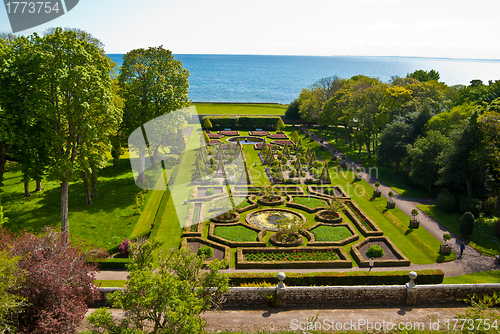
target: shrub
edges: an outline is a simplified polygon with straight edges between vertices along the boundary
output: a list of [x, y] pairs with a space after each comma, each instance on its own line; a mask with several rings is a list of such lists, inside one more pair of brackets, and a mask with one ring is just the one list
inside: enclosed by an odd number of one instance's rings
[[442, 192], [444, 193], [440, 193], [437, 197], [437, 205], [440, 210], [444, 212], [451, 212], [454, 210], [456, 201], [454, 196], [451, 194], [447, 192]]
[[378, 258], [383, 256], [384, 254], [384, 250], [378, 245], [371, 245], [368, 249], [366, 253], [367, 256], [371, 258], [371, 257]]
[[215, 194], [215, 192], [214, 188], [210, 188], [206, 190], [205, 193], [206, 196], [210, 196]]
[[496, 197], [488, 197], [484, 204], [484, 209], [485, 213], [489, 216], [492, 216], [497, 206], [498, 198]]
[[444, 233], [443, 236], [444, 244], [447, 245], [447, 243], [450, 239], [451, 241], [451, 235], [448, 233]]
[[321, 162], [317, 160], [313, 162], [313, 167], [318, 168], [319, 168], [323, 167], [323, 163], [321, 163]]
[[197, 252], [197, 255], [202, 258], [205, 259], [209, 258], [213, 256], [213, 249], [210, 247], [206, 245], [204, 245], [200, 247]]
[[460, 223], [459, 230], [460, 228], [460, 233], [464, 236], [470, 236], [473, 232], [475, 221], [474, 215], [470, 212], [465, 212], [462, 217]]
[[317, 169], [315, 168], [311, 168], [309, 171], [310, 174], [314, 176], [317, 174]]
[[374, 184], [376, 188], [378, 191], [379, 186], [380, 188], [380, 184], [378, 181]]
[[282, 164], [285, 165], [287, 164], [288, 160], [286, 157], [282, 157], [281, 160]]
[[297, 170], [293, 168], [290, 172], [289, 175], [289, 177], [297, 177]]
[[335, 189], [333, 188], [326, 188], [323, 192], [324, 194], [329, 195], [335, 196], [336, 194]]
[[307, 161], [305, 157], [303, 157], [299, 158], [299, 159], [302, 164], [306, 164]]
[[129, 249], [131, 242], [129, 239], [125, 238], [119, 245], [119, 252], [122, 257], [127, 258], [129, 255]]
[[479, 217], [479, 215], [481, 211], [482, 202], [478, 199], [474, 198], [470, 198], [466, 197], [468, 198], [462, 198], [459, 203], [459, 210], [462, 215], [466, 212], [471, 212], [475, 217]]

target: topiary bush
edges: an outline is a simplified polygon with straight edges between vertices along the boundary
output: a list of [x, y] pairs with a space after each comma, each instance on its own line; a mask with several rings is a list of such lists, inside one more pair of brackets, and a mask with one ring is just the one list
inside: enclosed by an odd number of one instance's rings
[[210, 247], [206, 245], [204, 245], [200, 247], [197, 252], [197, 255], [202, 258], [205, 259], [209, 258], [213, 256], [213, 249]]
[[488, 197], [484, 204], [484, 209], [485, 213], [489, 216], [493, 216], [496, 208], [497, 207], [498, 199], [497, 197]]
[[456, 201], [455, 197], [451, 194], [447, 192], [443, 192], [437, 196], [437, 205], [440, 210], [444, 212], [449, 212], [447, 213], [453, 212], [453, 211], [455, 207]]
[[314, 176], [316, 176], [318, 172], [316, 168], [310, 168], [309, 171], [310, 174]]
[[474, 227], [475, 221], [474, 215], [470, 212], [465, 212], [462, 217], [460, 223], [459, 229], [461, 234], [466, 237], [472, 235]]
[[474, 198], [470, 198], [466, 197], [468, 198], [462, 198], [459, 203], [459, 210], [462, 215], [466, 212], [471, 212], [475, 217], [479, 217], [481, 211], [482, 203], [479, 199]]
[[293, 170], [292, 168], [289, 174], [289, 177], [293, 178], [297, 177], [297, 170], [293, 168]]
[[378, 258], [382, 257], [384, 254], [384, 250], [378, 245], [371, 245], [368, 249], [366, 253], [367, 256], [371, 258], [371, 257]]

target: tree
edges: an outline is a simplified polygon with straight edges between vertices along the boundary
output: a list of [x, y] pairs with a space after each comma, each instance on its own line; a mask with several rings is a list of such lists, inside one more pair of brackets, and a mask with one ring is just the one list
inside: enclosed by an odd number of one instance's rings
[[442, 168], [439, 157], [451, 144], [448, 138], [439, 132], [437, 131], [429, 131], [425, 137], [421, 137], [416, 140], [413, 145], [408, 145], [408, 154], [411, 165], [410, 179], [416, 184], [431, 192], [431, 188], [439, 180], [439, 170]]
[[465, 212], [462, 217], [460, 222], [459, 229], [461, 234], [466, 237], [472, 235], [474, 228], [475, 220], [474, 215], [470, 212]]
[[422, 70], [416, 70], [415, 72], [407, 74], [408, 79], [409, 78], [413, 78], [418, 80], [421, 82], [433, 81], [438, 81], [440, 77], [439, 72], [432, 69], [433, 70], [428, 71]]
[[380, 145], [378, 148], [378, 159], [382, 162], [393, 162], [395, 165], [394, 173], [397, 173], [399, 168], [400, 163], [407, 153], [407, 145], [411, 143], [411, 139], [410, 135], [412, 126], [401, 121], [396, 121], [391, 123], [385, 128], [380, 137]]
[[121, 119], [120, 111], [115, 108], [112, 99], [112, 81], [109, 74], [111, 69], [108, 60], [100, 49], [94, 43], [88, 42], [77, 32], [69, 30], [64, 31], [58, 28], [43, 38], [36, 37], [36, 42], [47, 57], [47, 61], [44, 65], [44, 74], [40, 81], [41, 86], [44, 96], [44, 112], [51, 125], [45, 129], [45, 135], [48, 153], [52, 159], [49, 168], [49, 173], [61, 181], [61, 231], [69, 234], [68, 209], [68, 197], [69, 181], [78, 176], [85, 167], [85, 159], [90, 157], [93, 152], [100, 151], [101, 155], [110, 148], [109, 136], [116, 129]]
[[[124, 108], [123, 122], [128, 137], [135, 129], [142, 127], [147, 122], [171, 112], [188, 106], [188, 81], [189, 71], [183, 68], [181, 62], [175, 59], [170, 51], [160, 47], [133, 50], [124, 55], [119, 79], [122, 95], [125, 101]], [[139, 152], [139, 166], [137, 183], [145, 183], [145, 173], [146, 144], [128, 148]], [[155, 138], [162, 138], [171, 134], [167, 130], [158, 131], [154, 134]], [[171, 129], [171, 132], [177, 132], [179, 128]]]
[[[203, 270], [204, 258], [184, 249], [173, 251], [167, 254], [160, 254], [158, 268], [154, 264], [154, 253], [162, 244], [155, 240], [142, 244], [136, 243], [131, 246], [132, 260], [128, 268], [130, 272], [125, 289], [114, 293], [111, 297], [114, 306], [119, 307], [129, 314], [128, 320], [120, 324], [120, 328], [128, 328], [134, 330], [143, 330], [147, 322], [153, 327], [151, 333], [201, 333], [205, 321], [200, 318], [200, 313], [209, 309], [211, 305], [216, 305], [219, 297], [228, 290], [228, 276], [217, 272], [227, 264], [216, 260], [209, 263], [207, 270]], [[115, 326], [109, 320], [106, 324], [90, 321], [95, 324], [108, 327]]]
[[25, 280], [16, 286], [11, 292], [24, 298], [27, 303], [14, 321], [18, 333], [75, 333], [88, 308], [86, 303], [89, 298], [98, 297], [98, 291], [93, 288], [94, 276], [97, 266], [89, 263], [106, 256], [104, 251], [88, 250], [84, 251], [84, 244], [67, 244], [64, 233], [48, 228], [39, 236], [28, 232], [23, 232], [18, 235], [2, 230], [0, 232], [0, 252], [7, 252], [12, 259], [18, 259], [18, 268], [24, 272]]
[[207, 130], [210, 130], [213, 126], [209, 118], [208, 117], [206, 118], [205, 119], [203, 123], [203, 128]]
[[282, 119], [280, 117], [279, 120], [277, 122], [276, 127], [276, 131], [279, 132], [286, 127], [285, 126], [285, 125]]
[[289, 104], [285, 113], [285, 117], [287, 121], [291, 121], [294, 125], [296, 121], [300, 120], [300, 116], [299, 112], [300, 106], [300, 99], [296, 99], [291, 103]]

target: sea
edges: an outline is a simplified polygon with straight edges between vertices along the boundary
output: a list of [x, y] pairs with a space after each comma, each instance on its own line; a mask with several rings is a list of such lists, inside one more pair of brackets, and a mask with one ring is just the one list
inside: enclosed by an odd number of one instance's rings
[[[390, 82], [393, 77], [403, 77], [419, 69], [428, 71], [434, 69], [440, 73], [440, 80], [448, 85], [468, 85], [472, 80], [479, 79], [486, 84], [490, 81], [500, 80], [500, 60], [462, 59], [439, 58], [397, 57], [331, 56], [292, 56], [270, 55], [222, 55], [200, 54], [175, 54], [174, 58], [181, 61], [184, 67], [190, 71], [189, 84], [189, 99], [194, 102], [208, 102], [271, 103], [288, 104], [298, 97], [302, 89], [310, 87], [321, 78], [335, 76], [346, 79], [356, 75], [364, 75], [378, 78], [383, 82]], [[123, 61], [123, 54], [107, 54], [110, 58], [120, 66]]]

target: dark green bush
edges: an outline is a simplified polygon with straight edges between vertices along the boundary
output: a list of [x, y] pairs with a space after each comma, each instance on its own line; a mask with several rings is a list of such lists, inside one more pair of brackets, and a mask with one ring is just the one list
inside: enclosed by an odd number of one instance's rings
[[496, 197], [488, 197], [484, 204], [484, 209], [485, 213], [489, 216], [493, 216], [495, 210], [497, 206], [498, 200], [498, 198]]
[[466, 237], [472, 235], [474, 227], [475, 221], [474, 215], [470, 212], [465, 212], [462, 217], [460, 223], [459, 229], [461, 234]]
[[444, 212], [449, 212], [447, 213], [453, 212], [454, 208], [455, 208], [456, 202], [455, 197], [451, 194], [447, 192], [442, 192], [444, 193], [440, 193], [437, 197], [437, 205], [440, 210]]
[[205, 196], [210, 196], [215, 194], [215, 190], [212, 188], [208, 188], [210, 189], [206, 189], [205, 194]]
[[371, 258], [371, 257], [378, 258], [383, 256], [384, 254], [384, 250], [378, 245], [371, 245], [368, 249], [366, 253], [367, 256]]
[[[375, 271], [369, 272], [365, 271], [361, 272], [318, 272], [296, 273], [286, 273], [285, 285], [290, 286], [333, 286], [378, 285], [404, 285], [409, 281], [408, 270], [403, 271]], [[277, 274], [269, 272], [261, 272], [257, 273], [250, 272], [246, 273], [232, 273], [228, 274], [231, 286], [239, 286], [244, 283], [248, 284], [251, 283], [258, 284], [265, 281], [274, 284], [278, 284]], [[442, 270], [430, 269], [428, 270], [420, 270], [416, 271], [418, 275], [416, 282], [418, 284], [439, 284], [443, 282], [444, 274]]]
[[294, 178], [297, 176], [297, 170], [293, 168], [290, 172], [289, 175], [289, 177]]
[[205, 121], [208, 117], [213, 125], [212, 130], [222, 130], [228, 128], [235, 129], [250, 130], [254, 130], [258, 128], [266, 130], [274, 130], [276, 124], [280, 118], [279, 116], [206, 116], [202, 118], [201, 124], [205, 125]]
[[466, 212], [471, 212], [474, 216], [475, 217], [479, 217], [481, 210], [482, 204], [481, 200], [474, 198], [467, 198], [469, 197], [460, 199], [459, 206], [459, 210], [462, 215]]
[[496, 221], [494, 226], [495, 228], [495, 233], [497, 237], [500, 237], [500, 219]]
[[213, 256], [213, 249], [210, 247], [206, 245], [204, 245], [200, 247], [197, 252], [197, 255], [202, 258], [205, 259], [209, 258]]

